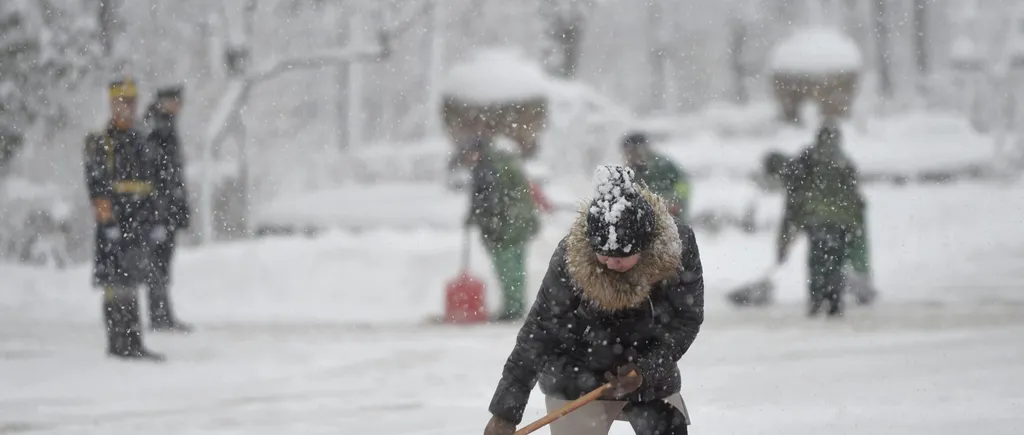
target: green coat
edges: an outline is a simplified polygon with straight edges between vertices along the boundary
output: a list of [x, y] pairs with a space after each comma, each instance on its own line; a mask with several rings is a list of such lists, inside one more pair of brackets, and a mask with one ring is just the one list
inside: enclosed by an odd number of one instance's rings
[[539, 219], [529, 183], [516, 156], [498, 150], [488, 149], [481, 160], [472, 169], [472, 186], [471, 209], [468, 223], [479, 227], [484, 241], [495, 245], [502, 244], [512, 245], [525, 243], [539, 231]]
[[670, 209], [674, 216], [682, 222], [686, 222], [689, 211], [691, 189], [688, 175], [668, 158], [652, 152], [647, 164], [635, 166], [634, 169], [637, 179], [647, 185], [650, 190], [667, 201]]
[[795, 159], [788, 163], [783, 177], [785, 182], [787, 197], [785, 222], [799, 228], [805, 228], [818, 223], [834, 223], [852, 227], [863, 223], [864, 209], [864, 201], [859, 191], [857, 170], [853, 163], [837, 148], [814, 146], [805, 150]]
[[838, 147], [813, 146], [806, 149], [796, 158], [787, 162], [780, 174], [786, 191], [785, 211], [778, 242], [780, 250], [784, 250], [798, 230], [808, 230], [818, 224], [830, 223], [843, 225], [850, 229], [853, 236], [850, 255], [855, 268], [862, 272], [868, 272], [865, 217], [865, 202], [859, 190], [856, 168]]

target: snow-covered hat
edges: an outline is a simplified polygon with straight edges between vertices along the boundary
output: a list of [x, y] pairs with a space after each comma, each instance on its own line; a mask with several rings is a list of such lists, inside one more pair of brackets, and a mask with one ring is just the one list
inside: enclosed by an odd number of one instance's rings
[[591, 246], [598, 254], [614, 257], [625, 257], [638, 253], [648, 246], [653, 237], [655, 225], [654, 207], [641, 195], [640, 188], [635, 181], [635, 175], [632, 169], [619, 165], [603, 165], [596, 169], [594, 179], [596, 189], [595, 196], [590, 205], [587, 218], [587, 234]]

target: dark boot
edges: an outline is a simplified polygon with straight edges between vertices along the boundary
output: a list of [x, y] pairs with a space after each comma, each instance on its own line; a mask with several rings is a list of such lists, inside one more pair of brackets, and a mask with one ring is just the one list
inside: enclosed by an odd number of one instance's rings
[[192, 326], [179, 320], [173, 315], [172, 304], [170, 300], [167, 287], [165, 283], [149, 284], [149, 310], [150, 326], [151, 330], [161, 332], [175, 332], [188, 333], [194, 331]]
[[830, 303], [829, 310], [827, 314], [830, 317], [841, 317], [844, 313], [844, 305], [843, 301], [841, 297], [831, 298]]
[[687, 419], [680, 410], [663, 400], [655, 400], [650, 402], [630, 402], [624, 407], [622, 413], [629, 422], [637, 435], [688, 435]]
[[171, 264], [175, 250], [174, 233], [170, 232], [168, 239], [162, 243], [158, 243], [153, 246], [153, 263], [147, 274], [146, 283], [148, 290], [148, 301], [150, 325], [151, 330], [155, 331], [178, 332], [187, 333], [193, 330], [192, 326], [180, 321], [175, 317], [170, 299], [169, 292], [171, 273]]
[[122, 288], [117, 289], [109, 288], [105, 290], [104, 311], [108, 342], [107, 353], [111, 356], [127, 359], [141, 359], [157, 361], [164, 361], [164, 356], [149, 350], [143, 346], [140, 316], [137, 298], [134, 289]]
[[817, 316], [820, 312], [824, 304], [824, 299], [816, 295], [812, 294], [808, 306], [808, 317], [813, 317]]

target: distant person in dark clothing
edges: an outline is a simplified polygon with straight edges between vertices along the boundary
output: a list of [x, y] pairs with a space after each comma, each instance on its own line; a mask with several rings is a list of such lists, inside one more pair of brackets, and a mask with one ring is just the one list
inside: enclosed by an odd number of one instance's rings
[[859, 191], [857, 169], [843, 151], [841, 145], [841, 132], [836, 124], [827, 121], [817, 132], [817, 141], [785, 165], [786, 198], [783, 222], [779, 232], [777, 258], [779, 263], [784, 261], [794, 236], [799, 232], [805, 232], [810, 239], [809, 271], [809, 315], [816, 315], [827, 301], [829, 317], [843, 315], [843, 292], [845, 288], [844, 268], [851, 253], [851, 242], [863, 239], [864, 201]]
[[151, 328], [156, 331], [167, 331], [188, 332], [192, 330], [191, 326], [177, 319], [172, 308], [169, 292], [171, 273], [171, 267], [176, 245], [176, 231], [190, 227], [190, 214], [187, 191], [184, 180], [183, 161], [177, 129], [177, 118], [183, 106], [183, 94], [181, 86], [158, 89], [156, 100], [146, 111], [145, 122], [149, 129], [149, 141], [161, 150], [162, 168], [160, 176], [165, 182], [155, 194], [159, 205], [158, 225], [154, 237], [154, 249], [155, 262], [147, 280], [149, 291], [149, 313]]
[[110, 83], [109, 89], [111, 116], [109, 123], [101, 130], [89, 133], [85, 139], [84, 160], [84, 174], [89, 197], [94, 213], [96, 229], [93, 276], [93, 285], [103, 290], [103, 305], [107, 336], [107, 354], [125, 359], [164, 360], [163, 355], [151, 351], [143, 345], [140, 316], [137, 298], [137, 287], [144, 282], [153, 262], [152, 248], [154, 231], [159, 225], [159, 206], [155, 192], [164, 188], [163, 165], [159, 150], [135, 127], [137, 87], [130, 77]]

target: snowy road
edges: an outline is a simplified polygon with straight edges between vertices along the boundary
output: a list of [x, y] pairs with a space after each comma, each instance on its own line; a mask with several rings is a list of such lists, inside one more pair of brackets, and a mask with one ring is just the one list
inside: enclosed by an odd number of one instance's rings
[[[454, 233], [422, 231], [399, 233], [332, 234], [316, 239], [281, 239], [229, 244], [184, 252], [176, 268], [178, 303], [182, 316], [197, 323], [200, 331], [190, 336], [148, 335], [149, 344], [171, 358], [163, 365], [123, 364], [103, 358], [97, 296], [88, 290], [85, 268], [58, 273], [0, 264], [0, 434], [347, 434], [480, 434], [487, 417], [486, 406], [514, 338], [514, 326], [487, 326], [470, 328], [418, 327], [410, 323], [441, 308], [441, 285], [455, 271], [458, 239]], [[884, 296], [879, 307], [854, 310], [841, 322], [802, 318], [802, 255], [796, 252], [779, 279], [781, 304], [767, 311], [733, 310], [720, 297], [731, 286], [755, 276], [769, 256], [771, 235], [699, 235], [708, 284], [708, 321], [692, 350], [683, 360], [684, 392], [699, 434], [1017, 434], [1024, 425], [1024, 186], [965, 185], [940, 188], [869, 189], [876, 272]], [[531, 252], [531, 279], [535, 285], [561, 229], [553, 223]], [[536, 391], [526, 418], [542, 415], [541, 397]], [[484, 257], [474, 256], [475, 269], [490, 280]], [[617, 423], [612, 433], [632, 433], [627, 424]]]
[[[488, 416], [484, 410], [514, 334], [514, 328], [490, 326], [464, 330], [441, 328], [356, 328], [334, 324], [212, 324], [190, 337], [152, 337], [153, 346], [169, 353], [173, 361], [160, 366], [111, 363], [96, 351], [102, 338], [92, 325], [15, 326], [7, 323], [0, 338], [0, 380], [4, 386], [0, 404], [0, 433], [101, 434], [221, 434], [324, 434], [347, 433], [422, 434], [479, 433]], [[1024, 420], [1024, 305], [885, 306], [873, 311], [854, 311], [846, 322], [808, 321], [794, 315], [798, 307], [783, 307], [744, 318], [734, 311], [711, 315], [700, 340], [682, 363], [686, 395], [699, 433], [863, 434], [1017, 433]], [[542, 415], [536, 393], [527, 418]], [[617, 424], [613, 433], [632, 433], [626, 424]]]

